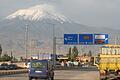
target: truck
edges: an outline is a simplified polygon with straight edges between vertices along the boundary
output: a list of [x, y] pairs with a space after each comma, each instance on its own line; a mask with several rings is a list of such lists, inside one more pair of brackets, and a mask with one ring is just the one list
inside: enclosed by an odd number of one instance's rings
[[101, 47], [101, 52], [98, 57], [99, 62], [98, 63], [98, 67], [100, 75], [100, 80], [105, 80], [109, 79], [110, 80], [110, 79], [120, 77], [120, 45], [105, 45]]

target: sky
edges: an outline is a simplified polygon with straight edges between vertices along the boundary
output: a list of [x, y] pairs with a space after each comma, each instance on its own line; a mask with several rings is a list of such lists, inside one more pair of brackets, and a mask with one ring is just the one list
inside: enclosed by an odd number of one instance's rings
[[57, 10], [58, 11], [62, 14], [69, 18], [70, 19], [81, 24], [82, 24], [95, 27], [106, 27], [111, 28], [120, 29], [120, 0], [0, 0], [0, 19], [2, 19], [19, 9], [27, 8], [37, 5], [46, 4], [54, 6]]

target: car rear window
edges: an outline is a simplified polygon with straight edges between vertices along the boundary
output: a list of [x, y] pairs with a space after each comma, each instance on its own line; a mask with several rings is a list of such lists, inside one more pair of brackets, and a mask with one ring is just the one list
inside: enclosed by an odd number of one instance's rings
[[31, 65], [32, 68], [47, 68], [47, 63], [45, 62], [32, 62]]

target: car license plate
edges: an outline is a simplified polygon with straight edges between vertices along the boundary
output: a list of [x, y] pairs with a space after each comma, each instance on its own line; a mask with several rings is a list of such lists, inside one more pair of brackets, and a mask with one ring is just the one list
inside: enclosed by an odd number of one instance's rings
[[37, 73], [42, 73], [42, 71], [34, 71]]

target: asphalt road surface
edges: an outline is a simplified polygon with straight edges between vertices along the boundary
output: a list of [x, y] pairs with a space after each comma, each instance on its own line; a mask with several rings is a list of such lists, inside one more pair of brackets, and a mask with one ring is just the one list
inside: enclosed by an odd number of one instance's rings
[[[88, 71], [74, 70], [56, 70], [55, 73], [55, 80], [99, 80], [99, 72], [97, 71]], [[14, 75], [0, 76], [0, 80], [28, 80], [28, 74], [16, 74]]]

